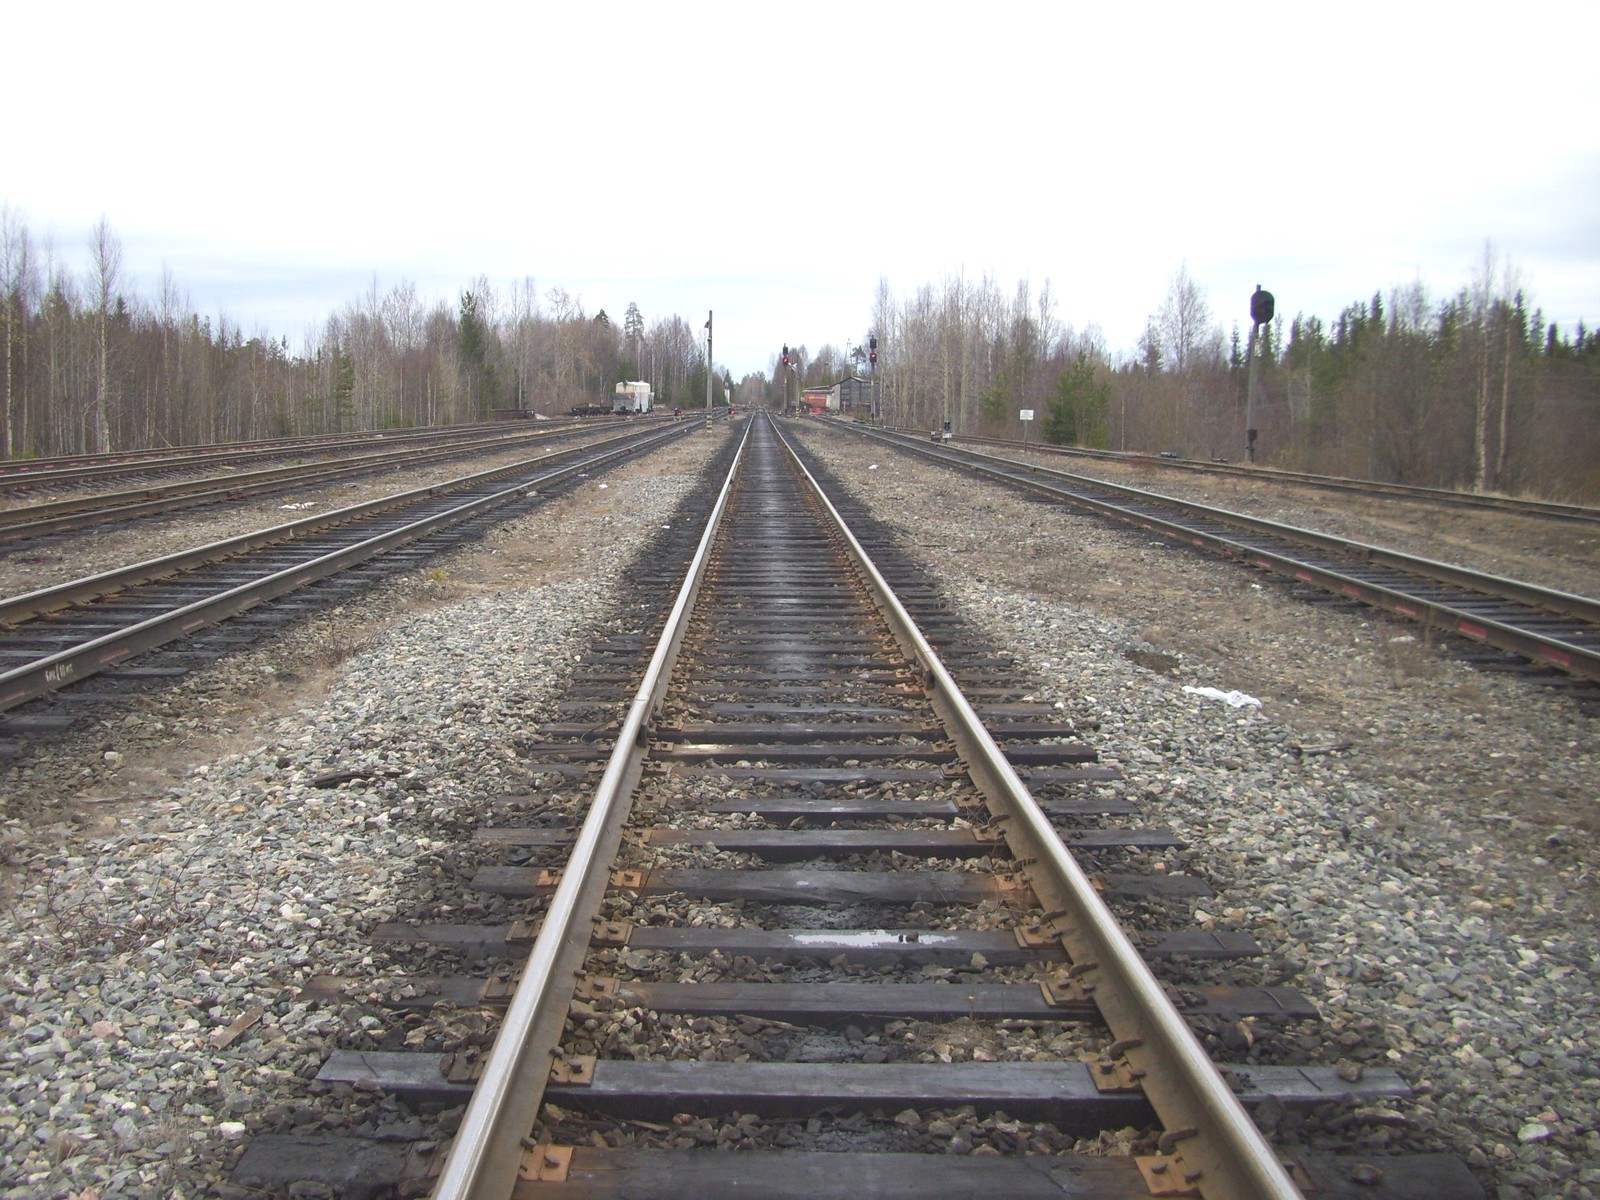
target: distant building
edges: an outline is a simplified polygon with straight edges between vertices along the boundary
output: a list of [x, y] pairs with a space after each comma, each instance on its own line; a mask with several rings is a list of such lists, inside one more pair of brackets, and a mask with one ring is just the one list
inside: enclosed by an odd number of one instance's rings
[[825, 387], [815, 386], [806, 388], [801, 399], [807, 412], [813, 414], [832, 412], [843, 415], [860, 414], [870, 414], [872, 410], [872, 384], [867, 380], [849, 376]]
[[833, 407], [842, 414], [849, 415], [853, 414], [870, 415], [872, 410], [872, 384], [867, 380], [851, 376], [843, 379], [834, 385], [832, 390], [835, 400]]

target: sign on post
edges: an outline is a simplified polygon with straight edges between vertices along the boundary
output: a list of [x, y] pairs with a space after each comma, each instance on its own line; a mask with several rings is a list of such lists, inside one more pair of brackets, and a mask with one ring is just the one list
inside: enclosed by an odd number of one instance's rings
[[1024, 424], [1023, 429], [1023, 444], [1026, 448], [1028, 426], [1034, 419], [1035, 410], [1031, 409], [1021, 409], [1019, 412], [1019, 417]]

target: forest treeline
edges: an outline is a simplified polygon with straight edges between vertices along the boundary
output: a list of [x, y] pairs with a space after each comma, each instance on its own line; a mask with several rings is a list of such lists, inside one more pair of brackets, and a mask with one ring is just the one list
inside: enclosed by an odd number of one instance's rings
[[[661, 405], [701, 406], [707, 390], [701, 322], [673, 315], [647, 320], [632, 303], [617, 320], [558, 287], [538, 290], [531, 278], [498, 291], [480, 277], [449, 303], [423, 300], [409, 282], [351, 300], [300, 348], [198, 315], [168, 274], [153, 297], [141, 296], [123, 274], [120, 244], [104, 220], [91, 232], [89, 271], [76, 276], [36, 242], [16, 212], [0, 208], [0, 457], [42, 456], [476, 420], [508, 407], [558, 416], [577, 404], [606, 402], [617, 380], [649, 379]], [[1470, 286], [1434, 301], [1420, 282], [1351, 303], [1332, 320], [1281, 311], [1260, 338], [1257, 458], [1264, 464], [1427, 485], [1600, 503], [1600, 335], [1549, 326], [1488, 251]], [[897, 297], [882, 280], [872, 301], [872, 324], [853, 347], [794, 348], [796, 384], [830, 383], [851, 372], [875, 376], [884, 423], [1021, 436], [1020, 409], [1036, 412], [1029, 435], [1056, 443], [1243, 459], [1248, 337], [1237, 322], [1225, 331], [1202, 288], [1180, 267], [1135, 350], [1113, 353], [1096, 327], [1075, 329], [1058, 321], [1052, 290], [956, 276]], [[718, 370], [715, 396], [782, 403], [777, 355], [766, 372], [735, 381]], [[867, 361], [869, 337], [879, 340], [876, 368]]]
[[[1351, 303], [1332, 320], [1280, 312], [1261, 331], [1258, 348], [1257, 461], [1266, 465], [1435, 487], [1534, 495], [1575, 502], [1600, 502], [1600, 337], [1582, 326], [1568, 336], [1530, 308], [1513, 271], [1487, 250], [1470, 286], [1435, 302], [1421, 282]], [[1236, 298], [1245, 323], [1225, 332], [1187, 268], [1179, 268], [1133, 353], [1113, 355], [1096, 327], [1078, 330], [1060, 324], [1048, 283], [1035, 295], [1025, 282], [1008, 294], [994, 279], [955, 277], [898, 297], [881, 281], [872, 307], [882, 421], [930, 430], [949, 419], [955, 431], [1021, 437], [1020, 410], [1036, 413], [1030, 436], [1064, 444], [1241, 460], [1245, 459], [1249, 295]], [[844, 356], [829, 345], [803, 362], [808, 377], [869, 370], [861, 345]]]
[[[604, 310], [587, 314], [580, 300], [559, 287], [540, 292], [531, 278], [499, 292], [480, 277], [452, 304], [424, 301], [409, 282], [380, 293], [376, 285], [330, 317], [308, 346], [292, 352], [286, 339], [248, 336], [238, 324], [197, 315], [168, 275], [154, 298], [140, 297], [123, 276], [120, 243], [103, 220], [90, 235], [90, 271], [77, 278], [39, 248], [22, 221], [6, 209], [0, 232], [0, 457], [31, 457], [481, 420], [503, 407], [563, 415], [576, 404], [608, 402], [616, 381], [652, 379], [660, 404], [703, 405], [707, 378], [701, 326], [674, 315], [648, 322], [633, 303], [615, 322]], [[722, 377], [715, 392], [722, 399], [732, 382]]]

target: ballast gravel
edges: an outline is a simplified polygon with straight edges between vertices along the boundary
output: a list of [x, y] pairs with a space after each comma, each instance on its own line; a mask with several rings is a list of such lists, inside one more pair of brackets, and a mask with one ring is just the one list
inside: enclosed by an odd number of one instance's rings
[[[1040, 677], [1039, 699], [1060, 702], [1070, 719], [1099, 724], [1093, 739], [1151, 823], [1167, 825], [1191, 844], [1175, 861], [1206, 876], [1219, 894], [1193, 912], [1199, 925], [1249, 932], [1323, 1012], [1320, 1059], [1395, 1067], [1420, 1092], [1403, 1125], [1378, 1124], [1380, 1144], [1450, 1150], [1464, 1157], [1496, 1198], [1600, 1197], [1600, 894], [1591, 842], [1600, 823], [1600, 720], [1564, 688], [1469, 667], [1407, 627], [1352, 607], [1307, 604], [1264, 575], [909, 460], [834, 432], [811, 429], [804, 439], [871, 510], [918, 550], [962, 612]], [[1236, 708], [1184, 688], [1239, 691], [1261, 703]], [[1418, 520], [1449, 528], [1448, 511]], [[1581, 587], [1593, 575], [1579, 571], [1562, 582]], [[1277, 517], [1315, 526], [1302, 510]]]
[[[390, 465], [382, 470], [331, 483], [287, 485], [280, 491], [217, 505], [205, 505], [145, 519], [132, 524], [115, 524], [16, 544], [0, 552], [0, 595], [8, 596], [85, 577], [129, 564], [131, 543], [140, 562], [409, 491], [442, 484], [468, 474], [539, 459], [564, 447], [564, 443], [535, 443], [483, 452], [474, 458], [422, 464]], [[139, 491], [136, 483], [125, 481], [113, 488], [100, 487], [71, 489], [71, 498], [110, 491]], [[15, 507], [45, 503], [60, 496], [25, 494], [18, 500], [0, 497], [0, 504]]]
[[[458, 883], [466, 836], [499, 795], [529, 787], [515, 744], [549, 712], [591, 636], [626, 604], [629, 562], [693, 486], [713, 447], [698, 441], [635, 463], [470, 547], [163, 691], [97, 716], [68, 740], [44, 739], [0, 774], [0, 1198], [228, 1196], [227, 1171], [252, 1135], [300, 1129], [424, 1136], [417, 1119], [381, 1094], [310, 1081], [330, 1051], [392, 1044], [397, 1018], [354, 988], [327, 1002], [307, 998], [316, 976], [366, 977], [392, 961], [373, 949], [372, 925], [411, 910], [430, 879], [461, 920], [482, 919]], [[1086, 729], [1150, 824], [1167, 824], [1191, 843], [1174, 861], [1207, 876], [1218, 894], [1192, 915], [1199, 924], [1252, 933], [1284, 980], [1307, 991], [1324, 1012], [1312, 1059], [1396, 1067], [1420, 1090], [1404, 1121], [1372, 1113], [1370, 1144], [1449, 1149], [1466, 1158], [1495, 1197], [1600, 1197], [1600, 1021], [1596, 1003], [1595, 721], [1563, 691], [1470, 668], [1403, 627], [1355, 610], [1305, 604], [1263, 577], [813, 429], [804, 437], [877, 516], [900, 529], [965, 614], [1037, 675], [1040, 695]], [[992, 1122], [912, 1112], [886, 1115], [895, 1145], [994, 1146]], [[688, 1120], [666, 1134], [704, 1144], [784, 1144], [783, 1130]], [[1235, 709], [1183, 687], [1244, 691], [1262, 705]], [[483, 1028], [465, 1011], [452, 1017], [460, 1046], [482, 1044]], [[1040, 1151], [1061, 1148], [1047, 1133], [1017, 1128]], [[651, 1038], [703, 1036], [671, 1024]]]
[[460, 892], [448, 862], [484, 799], [527, 786], [514, 744], [556, 699], [593, 634], [625, 609], [626, 569], [693, 486], [714, 447], [700, 439], [626, 466], [430, 565], [186, 680], [182, 686], [97, 715], [90, 729], [41, 743], [4, 768], [0, 885], [0, 1197], [32, 1198], [194, 1197], [226, 1193], [228, 1173], [244, 1142], [256, 1132], [344, 1131], [422, 1136], [412, 1119], [382, 1095], [310, 1083], [331, 1050], [379, 1044], [394, 1016], [357, 994], [329, 1004], [302, 996], [315, 976], [371, 976], [373, 925], [396, 915], [432, 873]]

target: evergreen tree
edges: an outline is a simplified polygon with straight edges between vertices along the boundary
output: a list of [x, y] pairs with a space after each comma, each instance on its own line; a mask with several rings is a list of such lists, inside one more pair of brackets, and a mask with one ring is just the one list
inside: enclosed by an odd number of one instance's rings
[[483, 300], [472, 290], [462, 292], [458, 322], [459, 342], [463, 369], [467, 379], [469, 408], [476, 415], [485, 415], [497, 403], [498, 387], [494, 366], [489, 357], [490, 329], [482, 314]]
[[332, 405], [337, 429], [347, 430], [355, 427], [354, 397], [355, 387], [355, 365], [351, 356], [339, 347], [335, 346], [332, 357]]
[[991, 429], [1001, 429], [1009, 418], [1012, 401], [1012, 386], [1007, 369], [1003, 366], [995, 376], [990, 387], [981, 392], [979, 414], [982, 424]]
[[463, 359], [469, 366], [481, 369], [484, 365], [486, 336], [485, 325], [480, 314], [480, 300], [473, 291], [467, 290], [462, 293], [458, 321], [460, 348]]
[[1055, 391], [1050, 401], [1044, 428], [1045, 441], [1059, 445], [1078, 445], [1102, 448], [1106, 445], [1111, 392], [1109, 382], [1099, 378], [1096, 366], [1086, 352], [1080, 351], [1074, 363], [1059, 375]]
[[641, 312], [635, 302], [630, 301], [625, 312], [623, 330], [625, 339], [632, 352], [634, 379], [641, 378], [643, 369], [641, 359], [645, 333], [645, 322]]

